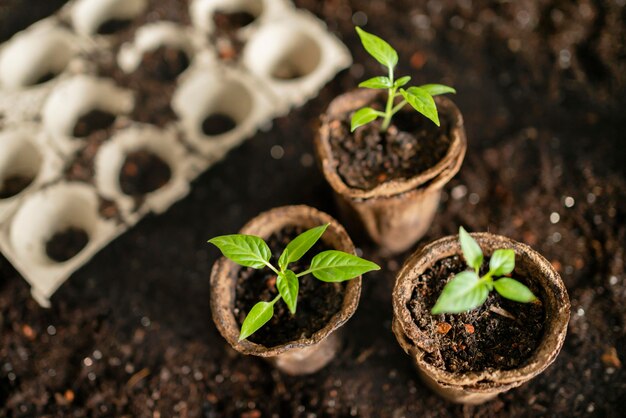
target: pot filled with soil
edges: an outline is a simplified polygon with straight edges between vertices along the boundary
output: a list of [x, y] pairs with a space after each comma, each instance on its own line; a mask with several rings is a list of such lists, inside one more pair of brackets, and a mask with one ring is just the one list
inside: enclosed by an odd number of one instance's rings
[[381, 39], [358, 28], [358, 33], [365, 48], [375, 59], [388, 68], [390, 76], [374, 77], [358, 85], [369, 89], [349, 92], [335, 98], [321, 118], [321, 127], [315, 141], [316, 154], [323, 173], [333, 190], [344, 218], [354, 222], [350, 226], [365, 230], [374, 242], [392, 253], [404, 251], [424, 235], [434, 217], [443, 187], [460, 169], [466, 150], [466, 140], [462, 115], [453, 102], [439, 95], [456, 92], [452, 87], [436, 84], [430, 84], [405, 88], [411, 77], [394, 78], [394, 69], [398, 59], [397, 52]]
[[382, 107], [384, 98], [381, 93], [370, 90], [357, 90], [340, 96], [333, 100], [322, 118], [322, 125], [315, 143], [317, 156], [324, 176], [333, 189], [344, 218], [356, 221], [356, 226], [365, 230], [374, 242], [392, 252], [400, 252], [407, 249], [424, 235], [433, 219], [439, 202], [442, 188], [460, 169], [466, 150], [466, 140], [462, 116], [452, 101], [443, 97], [435, 97], [440, 116], [441, 127], [436, 126], [409, 108], [400, 111], [385, 134], [380, 132], [380, 121], [375, 121], [350, 133], [350, 119], [356, 110], [365, 106]]
[[[219, 331], [233, 348], [243, 354], [264, 357], [285, 373], [293, 375], [314, 373], [330, 362], [340, 347], [339, 329], [354, 313], [358, 304], [361, 288], [361, 274], [379, 268], [374, 264], [356, 257], [354, 245], [342, 226], [329, 215], [307, 206], [288, 206], [274, 209], [259, 215], [242, 228], [239, 235], [228, 235], [210, 240], [229, 258], [223, 257], [216, 261], [211, 274], [211, 308], [214, 321]], [[324, 255], [347, 258], [354, 268], [342, 281], [312, 273]], [[251, 247], [260, 248], [264, 259], [257, 266], [252, 260], [256, 256], [249, 251]], [[249, 322], [264, 316], [263, 322], [250, 333]], [[316, 238], [306, 246], [299, 237], [317, 233]], [[295, 285], [295, 299], [287, 298], [291, 285]], [[242, 245], [232, 241], [233, 237], [246, 237]], [[289, 286], [283, 286], [291, 272], [294, 280]], [[250, 254], [245, 257], [236, 259], [242, 253]], [[261, 313], [258, 308], [270, 309]], [[280, 266], [280, 272], [272, 266]], [[284, 269], [289, 260], [289, 269]], [[296, 249], [299, 242], [301, 250]]]
[[[474, 265], [468, 259], [468, 252], [456, 236], [442, 238], [415, 252], [406, 262], [398, 275], [393, 294], [394, 318], [392, 328], [400, 345], [416, 364], [420, 375], [427, 385], [443, 397], [454, 402], [472, 404], [482, 403], [512, 388], [519, 386], [542, 372], [553, 362], [560, 351], [566, 335], [570, 307], [568, 295], [560, 276], [546, 259], [526, 245], [501, 236], [485, 233], [470, 234], [475, 239], [480, 257]], [[504, 252], [511, 253], [508, 268], [500, 273], [501, 279], [492, 281], [492, 267]], [[444, 313], [440, 307], [445, 294], [455, 296], [457, 302], [468, 304], [469, 310], [459, 306]], [[458, 287], [462, 276], [469, 283], [479, 286], [466, 294]], [[465, 260], [476, 269], [469, 271]], [[519, 291], [517, 296], [506, 292]]]

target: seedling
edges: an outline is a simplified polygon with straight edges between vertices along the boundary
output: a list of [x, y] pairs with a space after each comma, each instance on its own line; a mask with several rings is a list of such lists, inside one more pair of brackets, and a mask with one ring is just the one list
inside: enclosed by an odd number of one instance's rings
[[514, 301], [524, 303], [532, 302], [537, 299], [528, 287], [516, 280], [508, 277], [500, 277], [512, 273], [515, 265], [515, 254], [513, 249], [497, 249], [492, 255], [489, 262], [489, 271], [483, 276], [479, 278], [479, 270], [483, 261], [483, 254], [479, 245], [464, 228], [459, 227], [459, 239], [463, 255], [468, 266], [474, 269], [474, 271], [468, 270], [457, 274], [444, 288], [432, 310], [432, 314], [449, 313], [459, 313], [469, 311], [482, 305], [488, 297], [489, 292], [495, 289], [501, 296]]
[[[436, 106], [433, 96], [449, 93], [456, 93], [454, 88], [439, 84], [428, 84], [404, 88], [411, 79], [410, 75], [394, 79], [394, 69], [398, 61], [398, 55], [394, 48], [381, 38], [356, 27], [357, 32], [365, 49], [371, 56], [388, 69], [388, 76], [380, 76], [374, 77], [360, 83], [359, 87], [374, 89], [387, 89], [388, 95], [385, 110], [380, 111], [370, 107], [363, 107], [355, 112], [351, 120], [351, 131], [378, 118], [383, 118], [380, 130], [385, 133], [390, 125], [392, 117], [408, 103], [417, 111], [440, 127], [440, 123]], [[400, 97], [404, 99], [394, 106], [395, 99]]]
[[261, 301], [254, 305], [245, 318], [240, 331], [239, 341], [246, 339], [270, 320], [273, 316], [275, 303], [282, 298], [292, 315], [296, 313], [299, 288], [299, 278], [308, 274], [312, 274], [317, 279], [324, 282], [341, 282], [350, 280], [370, 271], [381, 269], [378, 265], [351, 254], [336, 250], [323, 251], [313, 257], [307, 270], [297, 273], [288, 268], [290, 264], [299, 260], [321, 237], [326, 230], [329, 224], [325, 224], [306, 231], [294, 238], [285, 248], [278, 261], [278, 268], [270, 263], [271, 251], [266, 242], [258, 236], [238, 234], [219, 236], [208, 241], [217, 246], [224, 256], [240, 265], [256, 269], [269, 268], [277, 275], [276, 286], [279, 293], [272, 301]]

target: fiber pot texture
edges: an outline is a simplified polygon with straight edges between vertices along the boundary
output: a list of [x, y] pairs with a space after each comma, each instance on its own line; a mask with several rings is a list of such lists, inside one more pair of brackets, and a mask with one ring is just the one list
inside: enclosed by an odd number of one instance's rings
[[371, 189], [367, 190], [351, 187], [342, 179], [338, 172], [338, 161], [333, 152], [330, 142], [331, 122], [344, 119], [354, 111], [375, 101], [382, 93], [373, 90], [359, 89], [336, 97], [321, 118], [321, 126], [315, 141], [316, 154], [324, 176], [333, 189], [335, 196], [344, 219], [353, 221], [358, 229], [364, 229], [374, 242], [392, 253], [398, 253], [409, 248], [427, 232], [437, 209], [442, 188], [459, 170], [464, 158], [467, 146], [462, 115], [454, 103], [445, 97], [437, 96], [435, 100], [440, 115], [445, 115], [451, 120], [449, 133], [451, 141], [448, 151], [438, 163], [426, 170], [412, 177], [405, 179], [393, 179], [382, 183]]
[[553, 362], [560, 351], [565, 338], [569, 319], [570, 305], [568, 296], [561, 278], [546, 259], [526, 245], [501, 236], [485, 233], [471, 234], [479, 244], [486, 256], [490, 256], [498, 248], [512, 248], [516, 255], [516, 268], [525, 272], [527, 277], [541, 289], [541, 297], [545, 311], [545, 319], [543, 336], [532, 355], [521, 367], [510, 370], [487, 369], [476, 372], [454, 373], [435, 367], [424, 360], [425, 353], [433, 351], [434, 341], [416, 326], [408, 307], [418, 277], [439, 260], [462, 253], [457, 236], [445, 237], [426, 246], [414, 253], [406, 262], [398, 274], [393, 294], [393, 302], [394, 316], [392, 328], [400, 345], [415, 363], [424, 382], [441, 396], [453, 402], [472, 404], [483, 403], [510, 389], [520, 385], [542, 372]]
[[[211, 308], [213, 319], [219, 331], [232, 347], [242, 354], [259, 356], [266, 358], [283, 372], [292, 375], [298, 375], [314, 373], [330, 362], [340, 347], [341, 340], [337, 331], [353, 314], [357, 308], [361, 290], [361, 276], [347, 282], [341, 308], [324, 327], [317, 331], [309, 338], [301, 338], [276, 346], [268, 347], [246, 340], [238, 341], [240, 329], [234, 314], [237, 278], [242, 267], [222, 256], [214, 265], [211, 276]], [[355, 255], [355, 247], [345, 230], [337, 221], [327, 214], [310, 207], [302, 205], [281, 207], [262, 213], [253, 219], [241, 229], [240, 234], [255, 235], [267, 240], [272, 234], [290, 226], [300, 226], [306, 230], [326, 223], [330, 224], [321, 239], [327, 246]]]

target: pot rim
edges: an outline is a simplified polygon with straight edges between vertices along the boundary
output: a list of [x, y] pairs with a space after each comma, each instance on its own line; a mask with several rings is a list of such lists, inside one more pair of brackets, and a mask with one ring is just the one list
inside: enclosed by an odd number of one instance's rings
[[570, 312], [569, 298], [565, 287], [560, 277], [549, 261], [528, 246], [508, 238], [490, 233], [471, 233], [486, 255], [491, 255], [496, 248], [512, 248], [516, 255], [516, 263], [535, 270], [537, 277], [533, 274], [532, 279], [546, 293], [544, 298], [545, 316], [544, 329], [542, 339], [532, 355], [521, 367], [509, 370], [489, 369], [460, 373], [455, 373], [440, 369], [426, 362], [424, 357], [434, 343], [427, 335], [418, 329], [407, 306], [412, 294], [418, 276], [438, 260], [461, 253], [458, 236], [448, 236], [432, 242], [414, 253], [406, 262], [398, 274], [393, 292], [393, 300], [394, 318], [400, 326], [395, 331], [404, 334], [396, 338], [410, 344], [410, 350], [421, 370], [435, 380], [445, 385], [458, 386], [471, 386], [476, 389], [490, 387], [495, 383], [501, 385], [520, 384], [542, 372], [553, 362], [560, 351], [566, 335]]
[[[242, 267], [224, 257], [220, 257], [215, 263], [212, 270], [210, 281], [211, 292], [210, 299], [211, 310], [213, 319], [220, 333], [234, 349], [243, 354], [249, 354], [264, 357], [273, 357], [295, 349], [299, 349], [315, 345], [323, 340], [347, 321], [355, 312], [359, 301], [361, 289], [361, 275], [347, 282], [341, 308], [324, 327], [317, 331], [309, 338], [302, 338], [272, 347], [268, 347], [246, 340], [238, 341], [240, 327], [233, 313], [235, 298], [236, 274]], [[336, 249], [356, 255], [355, 247], [347, 233], [341, 224], [329, 215], [314, 208], [304, 205], [287, 206], [279, 207], [261, 213], [248, 222], [240, 231], [241, 234], [247, 234], [256, 235], [266, 239], [274, 232], [290, 225], [299, 225], [310, 228], [326, 223], [330, 224], [322, 238], [324, 242]]]
[[318, 134], [315, 139], [315, 148], [325, 177], [335, 192], [353, 199], [365, 199], [394, 196], [424, 187], [439, 188], [449, 181], [459, 170], [465, 155], [467, 144], [462, 114], [452, 100], [442, 96], [434, 97], [439, 112], [449, 115], [451, 119], [450, 134], [452, 141], [444, 157], [435, 165], [420, 173], [408, 179], [392, 179], [367, 190], [352, 187], [346, 184], [337, 171], [338, 163], [335, 157], [330, 144], [330, 122], [373, 101], [382, 93], [378, 91], [365, 89], [356, 89], [338, 96], [331, 102], [326, 111], [321, 117], [321, 124]]

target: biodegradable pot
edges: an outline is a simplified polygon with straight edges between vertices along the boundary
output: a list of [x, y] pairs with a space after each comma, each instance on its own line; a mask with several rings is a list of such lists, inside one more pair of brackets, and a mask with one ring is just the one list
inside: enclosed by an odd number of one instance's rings
[[345, 119], [349, 114], [362, 107], [372, 104], [384, 94], [374, 90], [359, 89], [339, 96], [332, 101], [326, 112], [321, 118], [322, 124], [315, 142], [316, 156], [326, 179], [334, 190], [335, 196], [344, 219], [352, 220], [357, 228], [364, 229], [374, 242], [392, 253], [405, 251], [425, 234], [433, 219], [440, 199], [441, 189], [460, 169], [466, 150], [466, 137], [461, 113], [451, 100], [440, 96], [435, 97], [439, 113], [447, 116], [451, 122], [450, 130], [451, 144], [445, 156], [434, 166], [408, 179], [395, 179], [387, 181], [367, 191], [347, 185], [338, 173], [338, 161], [333, 153], [330, 141], [330, 124], [334, 121]]
[[457, 236], [451, 236], [440, 239], [415, 252], [405, 263], [398, 275], [393, 293], [394, 318], [392, 328], [399, 343], [406, 353], [410, 355], [415, 363], [424, 382], [441, 396], [453, 402], [471, 404], [483, 403], [512, 388], [519, 386], [545, 370], [555, 359], [562, 347], [566, 334], [570, 310], [569, 299], [564, 285], [559, 275], [546, 259], [526, 245], [501, 236], [485, 233], [471, 234], [479, 244], [486, 256], [490, 256], [498, 248], [512, 248], [516, 255], [516, 270], [521, 269], [526, 273], [526, 277], [539, 287], [545, 311], [545, 321], [543, 335], [532, 356], [519, 367], [511, 370], [488, 369], [463, 373], [452, 373], [434, 366], [424, 360], [425, 353], [434, 351], [435, 341], [430, 338], [417, 327], [408, 308], [418, 277], [439, 260], [462, 253]]
[[[211, 276], [211, 308], [213, 319], [219, 331], [233, 348], [243, 354], [264, 357], [285, 373], [292, 375], [299, 375], [313, 373], [325, 366], [334, 356], [339, 349], [341, 341], [336, 331], [352, 316], [357, 307], [361, 290], [361, 276], [347, 282], [341, 308], [322, 329], [318, 330], [309, 338], [301, 338], [277, 346], [267, 347], [247, 340], [238, 341], [240, 327], [234, 315], [236, 281], [242, 267], [222, 256], [214, 265]], [[324, 243], [338, 250], [354, 254], [356, 249], [344, 228], [334, 219], [327, 214], [307, 206], [287, 206], [273, 209], [260, 214], [243, 227], [240, 233], [254, 235], [267, 239], [275, 232], [289, 226], [300, 226], [307, 229], [327, 223], [331, 223], [321, 239]]]

